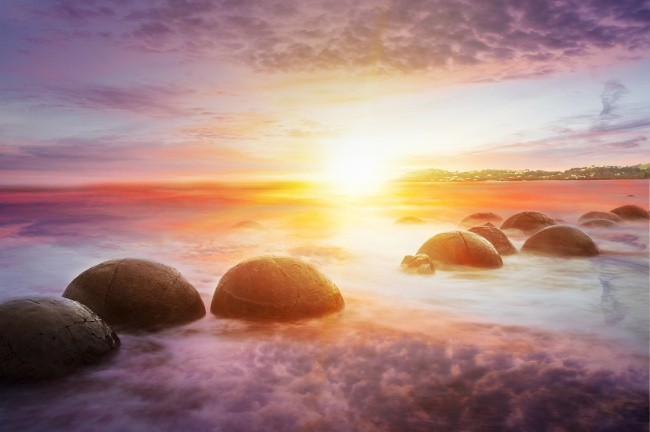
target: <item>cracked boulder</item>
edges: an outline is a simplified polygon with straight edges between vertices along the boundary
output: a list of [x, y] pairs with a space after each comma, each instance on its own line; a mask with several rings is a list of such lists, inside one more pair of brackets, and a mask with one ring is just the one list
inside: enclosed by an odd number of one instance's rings
[[650, 219], [650, 215], [648, 211], [640, 206], [634, 205], [624, 205], [611, 210], [611, 212], [619, 216], [623, 219], [628, 220], [645, 220]]
[[199, 293], [176, 269], [159, 263], [137, 259], [119, 259], [107, 261], [85, 270], [70, 283], [63, 294], [64, 297], [78, 301], [87, 306], [114, 327], [119, 330], [154, 330], [193, 321], [205, 316], [205, 307]]
[[501, 230], [512, 229], [516, 229], [528, 234], [531, 234], [549, 226], [556, 225], [555, 221], [546, 215], [538, 212], [533, 212], [527, 211], [518, 213], [505, 220], [501, 226]]
[[489, 241], [495, 248], [500, 255], [512, 255], [517, 253], [517, 250], [505, 234], [497, 228], [491, 225], [485, 225], [474, 227], [468, 230], [479, 235]]
[[119, 347], [120, 342], [117, 336], [109, 325], [89, 309], [76, 301], [62, 298], [33, 297], [10, 300], [0, 304], [0, 382], [7, 383], [38, 380], [63, 376], [85, 366], [97, 363]]
[[412, 255], [406, 255], [403, 259], [400, 266], [401, 270], [407, 273], [426, 275], [434, 274], [435, 270], [434, 266], [431, 260], [428, 255], [424, 254], [419, 254], [414, 256]]
[[230, 269], [222, 276], [216, 288], [211, 305], [211, 312], [219, 316], [233, 318], [273, 320], [292, 320], [315, 317], [339, 311], [344, 308], [344, 301], [337, 287], [309, 263], [294, 257], [263, 256], [241, 262]]
[[446, 266], [465, 266], [485, 268], [500, 268], [503, 264], [502, 259], [498, 252], [493, 245], [484, 238], [477, 234], [466, 231], [454, 231], [438, 234], [432, 237], [423, 244], [417, 252], [417, 254], [425, 254], [429, 256], [434, 263]]
[[568, 226], [558, 225], [546, 228], [536, 233], [526, 240], [522, 247], [522, 252], [532, 253], [545, 255], [566, 257], [573, 256], [595, 256], [600, 252], [593, 240], [586, 234], [578, 229]]

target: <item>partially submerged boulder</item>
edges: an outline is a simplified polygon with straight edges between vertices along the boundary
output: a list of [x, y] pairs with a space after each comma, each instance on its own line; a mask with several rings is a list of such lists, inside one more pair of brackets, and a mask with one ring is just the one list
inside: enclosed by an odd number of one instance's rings
[[556, 222], [547, 215], [537, 212], [526, 211], [518, 213], [508, 218], [501, 226], [501, 230], [512, 229], [516, 229], [528, 234], [531, 234], [544, 228], [549, 226], [556, 225]]
[[613, 228], [619, 225], [618, 223], [611, 220], [603, 219], [589, 219], [583, 221], [579, 223], [580, 226], [592, 228]]
[[344, 307], [344, 301], [337, 287], [309, 263], [294, 257], [262, 256], [241, 262], [230, 269], [223, 275], [216, 288], [211, 305], [211, 312], [221, 317], [270, 320], [293, 320], [320, 316], [339, 311]]
[[595, 211], [591, 211], [582, 215], [577, 221], [581, 224], [586, 221], [599, 219], [600, 220], [607, 220], [616, 223], [622, 221], [622, 218], [616, 214], [611, 212]]
[[254, 221], [248, 220], [245, 220], [238, 222], [232, 226], [233, 229], [242, 230], [263, 230], [264, 227], [259, 223]]
[[406, 255], [403, 259], [400, 266], [401, 270], [408, 273], [423, 274], [434, 274], [435, 270], [434, 266], [429, 256], [425, 254], [418, 254], [414, 256], [412, 255]]
[[479, 235], [489, 241], [495, 248], [500, 255], [509, 255], [516, 254], [517, 250], [505, 234], [500, 230], [492, 225], [485, 225], [474, 227], [468, 230]]
[[29, 381], [64, 376], [82, 367], [97, 363], [119, 347], [120, 341], [110, 326], [92, 311], [76, 301], [60, 298], [33, 297], [10, 300], [0, 304], [0, 381], [5, 383], [23, 381]]
[[495, 213], [491, 212], [478, 212], [470, 215], [461, 220], [461, 224], [465, 226], [471, 226], [480, 225], [486, 223], [490, 223], [499, 224], [504, 220], [501, 216]]
[[595, 243], [588, 235], [576, 228], [562, 225], [558, 225], [545, 228], [536, 233], [526, 240], [522, 247], [522, 252], [534, 253], [539, 254], [555, 256], [593, 256], [598, 255], [599, 251]]
[[624, 205], [611, 210], [611, 212], [619, 216], [623, 219], [628, 220], [644, 220], [650, 219], [650, 215], [648, 210], [636, 205]]
[[502, 258], [492, 244], [478, 234], [466, 231], [453, 231], [435, 235], [425, 242], [418, 250], [416, 254], [425, 254], [429, 256], [434, 263], [439, 263], [444, 266], [466, 266], [488, 268], [498, 268], [503, 266]]
[[400, 218], [395, 221], [395, 223], [400, 224], [424, 224], [425, 222], [426, 221], [422, 219], [417, 217], [411, 216], [406, 216]]
[[152, 330], [193, 321], [205, 316], [205, 307], [197, 290], [175, 269], [166, 265], [141, 259], [120, 259], [107, 261], [85, 270], [70, 283], [62, 296], [77, 301], [88, 307], [117, 329], [128, 330]]

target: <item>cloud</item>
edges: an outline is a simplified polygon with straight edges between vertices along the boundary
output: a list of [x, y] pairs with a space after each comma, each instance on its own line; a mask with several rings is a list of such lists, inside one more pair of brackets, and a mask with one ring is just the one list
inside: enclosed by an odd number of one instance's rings
[[[590, 0], [577, 5], [570, 1], [549, 2], [533, 0], [493, 0], [478, 2], [463, 0], [352, 1], [272, 2], [253, 0], [236, 2], [225, 0], [215, 2], [170, 0], [159, 2], [142, 1], [129, 4], [116, 4], [110, 11], [90, 6], [59, 4], [44, 9], [63, 21], [77, 21], [81, 18], [97, 24], [98, 30], [114, 23], [117, 16], [124, 46], [148, 52], [164, 52], [223, 59], [258, 70], [276, 72], [318, 71], [335, 69], [397, 73], [438, 70], [461, 70], [483, 65], [501, 65], [510, 75], [549, 73], [570, 63], [572, 59], [587, 57], [602, 50], [614, 48], [629, 52], [647, 48], [650, 42], [647, 30], [649, 10], [645, 3], [632, 0], [613, 2]], [[71, 40], [76, 36], [67, 32]]]
[[605, 83], [603, 91], [601, 95], [601, 100], [603, 107], [599, 115], [602, 117], [613, 116], [613, 112], [616, 108], [619, 101], [628, 91], [625, 85], [616, 81], [609, 81]]

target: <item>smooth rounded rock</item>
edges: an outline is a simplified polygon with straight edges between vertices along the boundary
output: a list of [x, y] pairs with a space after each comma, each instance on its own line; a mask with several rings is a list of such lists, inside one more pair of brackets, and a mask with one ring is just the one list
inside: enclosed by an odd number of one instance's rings
[[581, 226], [591, 228], [613, 228], [618, 226], [618, 223], [611, 220], [603, 219], [589, 219], [583, 221], [578, 224]]
[[539, 254], [555, 256], [593, 256], [598, 255], [599, 251], [595, 243], [588, 235], [576, 228], [562, 225], [558, 225], [545, 228], [536, 233], [526, 240], [522, 247], [522, 252], [534, 253]]
[[63, 376], [85, 366], [97, 363], [119, 347], [119, 339], [110, 326], [91, 310], [76, 301], [60, 298], [33, 297], [10, 300], [0, 304], [0, 382], [6, 383], [38, 380]]
[[555, 221], [546, 215], [538, 212], [528, 212], [521, 212], [514, 215], [505, 220], [501, 226], [501, 230], [512, 229], [516, 229], [528, 234], [531, 234], [544, 228], [549, 226], [556, 225]]
[[512, 255], [517, 253], [517, 250], [505, 234], [501, 230], [491, 225], [484, 225], [471, 228], [469, 231], [481, 236], [490, 242], [495, 248], [500, 255]]
[[582, 215], [578, 220], [579, 223], [585, 222], [590, 220], [594, 220], [598, 219], [603, 220], [607, 220], [616, 223], [622, 221], [622, 218], [616, 214], [611, 212], [595, 211], [591, 211]]
[[400, 266], [401, 270], [407, 273], [411, 273], [425, 275], [435, 274], [435, 269], [433, 263], [428, 255], [424, 254], [418, 254], [414, 256], [412, 255], [406, 255], [403, 259]]
[[491, 212], [478, 212], [470, 215], [461, 220], [461, 224], [467, 226], [473, 226], [490, 222], [488, 223], [498, 224], [502, 222], [503, 218], [499, 215], [495, 213]]
[[309, 263], [294, 257], [263, 256], [241, 262], [228, 270], [218, 283], [211, 303], [211, 312], [220, 317], [271, 320], [292, 320], [315, 317], [339, 311], [344, 307], [344, 301], [337, 287]]
[[104, 262], [88, 269], [75, 278], [66, 289], [62, 296], [78, 301], [87, 306], [115, 328], [123, 330], [154, 330], [193, 321], [205, 316], [205, 307], [199, 294], [193, 286], [183, 278], [179, 272], [170, 266], [150, 261], [138, 259], [119, 259]]
[[435, 235], [425, 242], [418, 250], [416, 254], [425, 254], [429, 256], [434, 263], [439, 263], [444, 266], [466, 266], [488, 268], [498, 268], [503, 266], [502, 258], [492, 244], [478, 234], [466, 231], [453, 231]]
[[407, 217], [402, 217], [396, 220], [395, 223], [400, 224], [424, 224], [425, 220], [422, 219], [417, 217], [411, 216], [405, 216]]
[[625, 220], [639, 220], [650, 219], [650, 215], [648, 210], [636, 205], [624, 205], [611, 210], [611, 212], [619, 216]]

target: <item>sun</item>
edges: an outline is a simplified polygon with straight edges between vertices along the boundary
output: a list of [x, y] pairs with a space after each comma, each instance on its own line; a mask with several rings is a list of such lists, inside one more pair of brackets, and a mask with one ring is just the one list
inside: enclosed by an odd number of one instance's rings
[[323, 177], [325, 181], [329, 186], [332, 192], [344, 195], [369, 195], [379, 192], [385, 180], [385, 161], [382, 157], [382, 152], [373, 147], [363, 140], [349, 138], [339, 141], [331, 147], [329, 156]]

